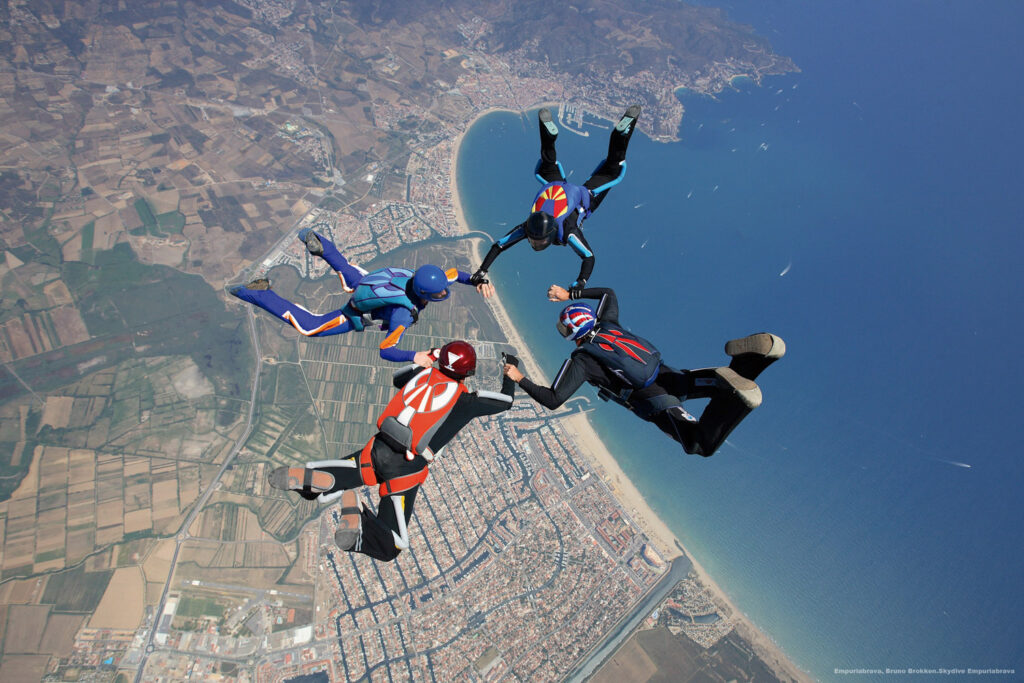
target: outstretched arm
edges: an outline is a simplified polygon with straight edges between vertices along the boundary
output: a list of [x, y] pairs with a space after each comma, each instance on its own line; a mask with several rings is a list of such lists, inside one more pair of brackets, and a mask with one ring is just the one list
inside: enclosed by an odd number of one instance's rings
[[420, 372], [424, 369], [418, 365], [414, 363], [401, 368], [394, 373], [393, 378], [393, 384], [395, 388], [401, 389]]
[[570, 233], [567, 239], [567, 243], [582, 260], [578, 277], [569, 288], [571, 292], [581, 291], [585, 286], [593, 271], [595, 263], [595, 259], [593, 251], [590, 247], [583, 234], [578, 228], [574, 228]]
[[597, 287], [582, 289], [577, 291], [567, 290], [557, 285], [550, 285], [548, 292], [549, 301], [567, 301], [571, 299], [599, 299], [595, 312], [598, 320], [617, 323], [619, 313], [616, 295], [612, 289]]
[[508, 363], [505, 367], [506, 376], [517, 382], [522, 389], [532, 398], [542, 405], [549, 409], [556, 409], [566, 402], [579, 388], [586, 379], [586, 372], [584, 366], [574, 358], [570, 357], [563, 364], [551, 387], [542, 387], [527, 378], [513, 366]]
[[491, 266], [500, 253], [521, 241], [525, 238], [525, 222], [515, 227], [503, 237], [498, 240], [492, 245], [479, 269], [474, 273], [473, 278], [483, 279]]
[[494, 294], [494, 287], [484, 278], [476, 274], [472, 275], [455, 268], [451, 268], [446, 271], [446, 275], [450, 284], [455, 282], [472, 286], [487, 299]]
[[435, 360], [433, 355], [429, 352], [415, 352], [397, 348], [405, 332], [414, 322], [411, 313], [404, 308], [396, 307], [392, 313], [388, 325], [389, 333], [380, 344], [380, 358], [392, 362], [404, 363], [413, 362], [420, 367], [430, 367]]

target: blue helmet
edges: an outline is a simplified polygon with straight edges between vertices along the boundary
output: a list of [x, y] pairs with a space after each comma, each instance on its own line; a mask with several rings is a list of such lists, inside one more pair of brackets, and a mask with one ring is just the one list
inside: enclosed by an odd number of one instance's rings
[[578, 340], [593, 330], [597, 320], [593, 309], [585, 303], [573, 303], [564, 308], [559, 317], [557, 327], [561, 335], [571, 340]]
[[424, 265], [416, 270], [412, 279], [412, 288], [417, 297], [425, 301], [441, 301], [447, 299], [450, 294], [448, 287], [449, 281], [445, 272], [435, 265]]

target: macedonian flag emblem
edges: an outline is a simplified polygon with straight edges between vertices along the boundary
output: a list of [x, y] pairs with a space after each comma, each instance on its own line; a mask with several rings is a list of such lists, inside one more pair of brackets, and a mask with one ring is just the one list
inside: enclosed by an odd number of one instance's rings
[[568, 200], [563, 186], [554, 185], [544, 189], [537, 198], [533, 207], [534, 212], [542, 211], [555, 217], [556, 219], [561, 217], [568, 211]]

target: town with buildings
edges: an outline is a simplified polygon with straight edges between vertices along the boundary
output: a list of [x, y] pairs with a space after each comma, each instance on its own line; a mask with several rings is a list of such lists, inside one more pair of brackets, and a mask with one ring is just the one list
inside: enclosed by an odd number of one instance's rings
[[[332, 543], [338, 511], [270, 490], [265, 477], [272, 467], [346, 455], [364, 445], [393, 389], [372, 334], [308, 340], [225, 295], [224, 286], [267, 273], [300, 300], [341, 302], [337, 285], [294, 237], [298, 227], [314, 227], [362, 265], [409, 258], [406, 246], [460, 235], [451, 177], [458, 138], [480, 112], [557, 102], [565, 128], [586, 135], [587, 122], [611, 117], [627, 101], [645, 101], [645, 133], [671, 140], [683, 113], [675, 86], [717, 91], [739, 74], [752, 77], [795, 68], [759, 39], [692, 8], [663, 10], [672, 21], [719, 21], [710, 34], [716, 54], [663, 68], [657, 60], [624, 74], [596, 61], [582, 72], [520, 48], [493, 49], [496, 19], [456, 1], [457, 22], [419, 7], [387, 17], [361, 15], [358, 2], [329, 7], [279, 0], [237, 0], [206, 5], [146, 0], [124, 4], [10, 2], [0, 13], [0, 35], [9, 48], [0, 55], [0, 358], [6, 373], [0, 385], [0, 680], [531, 680], [567, 677], [668, 573], [670, 562], [588, 462], [562, 418], [522, 399], [509, 412], [467, 428], [434, 464], [415, 506], [412, 548], [388, 565], [339, 551]], [[433, 311], [406, 336], [417, 349], [439, 338], [470, 338], [482, 359], [476, 382], [497, 386], [500, 352], [514, 350], [485, 302]], [[659, 608], [665, 624], [710, 645], [716, 625], [695, 584]], [[469, 245], [450, 241], [461, 268], [470, 269]], [[645, 28], [623, 44], [643, 47]]]

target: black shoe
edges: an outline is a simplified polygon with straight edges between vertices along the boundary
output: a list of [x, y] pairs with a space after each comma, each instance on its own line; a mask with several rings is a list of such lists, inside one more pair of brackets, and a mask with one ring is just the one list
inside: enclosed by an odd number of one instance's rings
[[315, 469], [300, 467], [278, 467], [268, 474], [268, 482], [271, 487], [281, 490], [292, 490], [299, 491], [308, 490], [317, 494], [330, 490], [335, 484], [334, 476], [328, 472]]
[[339, 549], [347, 551], [357, 550], [361, 540], [361, 510], [356, 492], [348, 489], [342, 496], [341, 501], [342, 505], [341, 516], [335, 535], [335, 542]]
[[740, 375], [730, 368], [715, 368], [716, 383], [718, 387], [731, 389], [735, 396], [750, 410], [757, 408], [762, 403], [762, 394], [757, 384], [753, 381]]
[[299, 231], [298, 236], [305, 244], [308, 252], [313, 255], [318, 256], [323, 254], [323, 246], [317, 234], [311, 228], [305, 228]]
[[775, 335], [768, 333], [758, 333], [739, 339], [732, 340], [726, 343], [725, 348], [726, 354], [733, 357], [749, 354], [753, 354], [766, 359], [777, 360], [785, 354], [786, 348], [782, 339]]
[[633, 125], [638, 118], [641, 112], [641, 105], [631, 105], [626, 111], [615, 126], [615, 131], [624, 135], [628, 135], [632, 132]]
[[725, 353], [733, 357], [729, 367], [743, 377], [754, 380], [770, 365], [785, 355], [786, 347], [782, 339], [775, 335], [767, 333], [758, 333], [742, 338], [729, 341], [725, 346]]
[[558, 136], [558, 129], [553, 120], [552, 112], [548, 108], [543, 108], [538, 111], [538, 117], [540, 129], [542, 137], [548, 137], [553, 141]]

